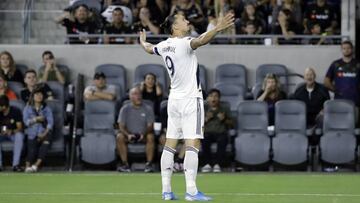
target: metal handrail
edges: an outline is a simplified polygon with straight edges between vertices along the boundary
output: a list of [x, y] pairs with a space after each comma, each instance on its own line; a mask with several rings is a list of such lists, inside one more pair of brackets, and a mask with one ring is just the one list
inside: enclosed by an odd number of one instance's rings
[[24, 6], [24, 10], [22, 10], [23, 20], [23, 29], [22, 38], [23, 44], [27, 44], [29, 43], [29, 39], [31, 34], [31, 11], [33, 7], [33, 0], [26, 0]]
[[[235, 35], [228, 35], [220, 34], [214, 37], [217, 38], [227, 39], [231, 38], [242, 39], [255, 38], [260, 39], [278, 37], [285, 37], [282, 35], [260, 34], [258, 35], [241, 35], [243, 34]], [[78, 36], [85, 37], [127, 37], [134, 38], [139, 37], [139, 34], [94, 34], [83, 33], [79, 34], [68, 34], [65, 36], [70, 37], [80, 37]], [[317, 35], [294, 35], [289, 38], [314, 39], [312, 38], [338, 39], [349, 38], [349, 36], [347, 35], [329, 35], [325, 36]], [[151, 34], [146, 36], [148, 37], [146, 38], [167, 38], [170, 36], [166, 34], [161, 34], [155, 35]]]

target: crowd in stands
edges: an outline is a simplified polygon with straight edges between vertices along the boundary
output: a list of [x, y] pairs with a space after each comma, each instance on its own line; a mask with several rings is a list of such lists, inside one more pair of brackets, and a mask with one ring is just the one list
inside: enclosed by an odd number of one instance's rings
[[[133, 0], [99, 0], [97, 7], [82, 0], [71, 1], [71, 6], [65, 9], [64, 14], [57, 18], [56, 22], [64, 26], [69, 35], [68, 44], [128, 44], [137, 43], [136, 37], [116, 36], [110, 35], [137, 34], [145, 28], [151, 42], [159, 42], [162, 38], [150, 36], [164, 34], [161, 24], [167, 16], [176, 13], [182, 13], [190, 23], [191, 29], [191, 35], [196, 36], [208, 30], [213, 29], [219, 17], [230, 12], [235, 14], [235, 25], [222, 33], [226, 35], [242, 35], [246, 38], [218, 39], [212, 43], [243, 44], [264, 44], [264, 39], [254, 37], [254, 35], [268, 34], [281, 35], [271, 39], [273, 44], [310, 44], [317, 45], [335, 43], [332, 39], [324, 38], [328, 35], [340, 35], [340, 14], [341, 0], [335, 0], [214, 0]], [[291, 37], [295, 35], [304, 35], [313, 35], [313, 37], [302, 39]], [[91, 37], [86, 34], [104, 34], [104, 37]]]
[[[51, 144], [54, 125], [54, 116], [52, 110], [47, 104], [48, 101], [59, 99], [48, 84], [55, 82], [64, 87], [68, 84], [69, 72], [62, 71], [56, 63], [55, 57], [51, 51], [45, 51], [42, 56], [44, 64], [39, 70], [39, 75], [35, 69], [27, 69], [23, 75], [17, 68], [11, 53], [4, 51], [0, 54], [0, 143], [4, 141], [10, 141], [14, 143], [13, 154], [13, 171], [21, 171], [20, 157], [25, 137], [27, 145], [25, 172], [36, 172], [43, 162]], [[353, 45], [349, 40], [341, 43], [342, 57], [332, 62], [326, 74], [323, 84], [316, 81], [316, 73], [315, 68], [307, 67], [304, 73], [304, 82], [299, 84], [293, 93], [286, 92], [280, 83], [277, 75], [272, 73], [267, 74], [262, 82], [261, 89], [252, 99], [267, 102], [269, 126], [273, 126], [275, 119], [275, 105], [279, 100], [292, 99], [303, 101], [306, 106], [308, 128], [321, 128], [323, 120], [323, 107], [325, 102], [330, 99], [329, 91], [334, 92], [334, 99], [345, 99], [351, 101], [356, 107], [356, 113], [360, 104], [360, 64], [353, 56]], [[154, 162], [157, 145], [164, 145], [167, 122], [166, 99], [165, 90], [158, 81], [154, 73], [148, 72], [144, 77], [142, 82], [136, 83], [129, 91], [127, 98], [120, 98], [121, 106], [118, 110], [116, 144], [120, 162], [118, 170], [124, 172], [130, 172], [127, 147], [129, 143], [143, 143], [146, 147], [146, 164], [145, 171], [150, 172], [154, 170]], [[230, 141], [228, 134], [229, 130], [235, 128], [236, 120], [228, 103], [222, 101], [222, 91], [212, 87], [206, 94], [205, 119], [205, 138], [202, 143], [202, 155], [203, 165], [201, 172], [220, 172], [224, 165], [225, 149]], [[85, 102], [100, 100], [109, 101], [119, 101], [119, 96], [115, 85], [107, 82], [107, 76], [102, 72], [95, 72], [92, 84], [84, 89], [83, 98]], [[182, 170], [183, 149], [180, 149], [175, 162], [176, 170]], [[14, 101], [22, 101], [25, 105], [25, 109], [18, 109], [9, 104]], [[217, 142], [217, 150], [216, 155], [212, 157], [210, 145]], [[9, 84], [17, 83], [24, 87], [19, 91], [13, 90]], [[160, 122], [162, 127], [154, 127], [154, 122]], [[0, 152], [0, 172], [2, 169], [2, 161]]]

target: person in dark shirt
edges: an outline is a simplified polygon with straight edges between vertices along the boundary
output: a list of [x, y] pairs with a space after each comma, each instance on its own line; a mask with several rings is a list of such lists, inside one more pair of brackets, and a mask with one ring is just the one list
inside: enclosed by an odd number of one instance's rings
[[360, 64], [353, 56], [353, 44], [349, 41], [344, 41], [341, 45], [342, 52], [343, 56], [342, 58], [334, 61], [330, 66], [327, 72], [324, 80], [324, 84], [327, 88], [335, 93], [335, 99], [344, 99], [351, 100], [358, 108], [360, 105]]
[[315, 126], [322, 127], [323, 107], [325, 101], [329, 100], [330, 96], [328, 90], [324, 86], [320, 84], [315, 81], [316, 77], [316, 74], [314, 69], [310, 67], [305, 69], [304, 80], [305, 82], [298, 87], [295, 91], [294, 95], [294, 99], [302, 101], [306, 104], [307, 116], [307, 125], [309, 129]]
[[195, 1], [187, 0], [176, 1], [176, 4], [173, 5], [171, 9], [170, 14], [171, 15], [175, 13], [183, 13], [185, 17], [190, 23], [190, 24], [194, 26], [197, 33], [201, 33], [205, 31], [206, 27], [205, 23], [204, 25], [205, 20], [203, 12], [199, 4], [198, 5]]
[[25, 75], [24, 80], [26, 84], [26, 88], [24, 88], [21, 92], [21, 99], [26, 103], [28, 102], [30, 97], [32, 93], [35, 88], [38, 89], [38, 88], [42, 91], [45, 101], [46, 99], [50, 100], [54, 99], [52, 90], [51, 89], [46, 83], [37, 83], [37, 75], [35, 70], [29, 69], [31, 70], [26, 71]]
[[[225, 156], [226, 148], [228, 141], [228, 136], [227, 132], [233, 124], [233, 122], [231, 118], [230, 109], [220, 104], [220, 99], [221, 95], [220, 91], [216, 89], [213, 89], [209, 91], [207, 99], [207, 104], [205, 107], [205, 119], [204, 134], [204, 138], [201, 143], [202, 145], [204, 163], [205, 163], [201, 170], [203, 172], [221, 172], [221, 166], [223, 165]], [[216, 157], [211, 158], [211, 144], [215, 142], [217, 143], [217, 148]], [[213, 167], [210, 166], [213, 165]]]
[[[250, 20], [245, 23], [244, 33], [242, 34], [249, 35], [256, 35], [257, 33], [258, 28], [255, 22], [254, 22]], [[257, 45], [262, 44], [264, 43], [262, 39], [260, 38], [248, 37], [250, 38], [242, 38], [238, 40], [240, 44], [254, 45], [257, 44]]]
[[[139, 33], [139, 32], [144, 30], [150, 35], [155, 35], [160, 34], [160, 30], [159, 23], [154, 20], [151, 18], [149, 9], [146, 7], [144, 7], [140, 9], [139, 17], [139, 21], [135, 22], [132, 27], [132, 32], [135, 33]], [[158, 43], [160, 39], [156, 38], [148, 38], [149, 42], [154, 43]]]
[[10, 52], [4, 51], [0, 53], [0, 74], [3, 74], [6, 78], [7, 81], [12, 81], [19, 82], [23, 84], [23, 76], [21, 72], [16, 68], [14, 60]]
[[66, 11], [63, 15], [58, 18], [56, 22], [66, 27], [67, 33], [67, 34], [78, 35], [80, 36], [78, 37], [69, 37], [69, 43], [72, 44], [94, 44], [98, 41], [96, 37], [89, 37], [85, 35], [92, 34], [96, 34], [98, 31], [98, 27], [96, 23], [90, 18], [90, 13], [89, 9], [86, 5], [82, 4], [75, 7], [72, 13]]
[[333, 43], [331, 39], [325, 39], [325, 37], [323, 37], [327, 35], [327, 33], [325, 32], [323, 33], [319, 24], [319, 23], [314, 22], [316, 23], [311, 24], [310, 27], [310, 33], [313, 37], [314, 38], [305, 39], [303, 40], [303, 44], [320, 45], [327, 44], [331, 44]]
[[[21, 153], [23, 146], [24, 134], [23, 136], [22, 114], [20, 110], [14, 107], [9, 106], [9, 100], [6, 95], [1, 95], [0, 98], [0, 152], [1, 152], [1, 142], [9, 140], [14, 143], [13, 152], [13, 159], [12, 163], [13, 167], [13, 171], [18, 172], [23, 171], [19, 166]], [[2, 152], [0, 155], [0, 171], [2, 171]]]
[[294, 36], [292, 35], [297, 35], [302, 33], [302, 31], [300, 25], [295, 22], [291, 17], [291, 11], [288, 9], [284, 9], [279, 12], [279, 13], [277, 21], [273, 29], [273, 34], [282, 35], [285, 37], [276, 38], [275, 40], [275, 44], [299, 44], [300, 40], [292, 37]]
[[[122, 9], [118, 7], [119, 8], [115, 8], [112, 12], [112, 22], [108, 24], [105, 25], [104, 32], [106, 34], [130, 34], [131, 32], [130, 28], [127, 26], [123, 20], [124, 14]], [[107, 44], [129, 44], [131, 43], [131, 39], [127, 37], [113, 37], [105, 36], [104, 39], [104, 43]]]
[[280, 87], [280, 83], [277, 76], [273, 74], [269, 73], [269, 75], [268, 73], [264, 79], [264, 80], [262, 88], [256, 97], [258, 101], [263, 101], [267, 102], [268, 106], [268, 110], [269, 126], [273, 126], [275, 122], [275, 103], [280, 100], [286, 99], [287, 97], [286, 93], [282, 91]]
[[159, 23], [152, 19], [149, 9], [146, 7], [144, 7], [140, 9], [139, 16], [139, 21], [135, 22], [132, 28], [133, 32], [136, 33], [145, 29], [145, 31], [150, 32], [155, 35], [160, 33], [160, 29], [158, 25]]
[[157, 83], [156, 79], [156, 75], [155, 75], [151, 73], [147, 73], [144, 78], [144, 81], [140, 83], [140, 88], [142, 95], [142, 97], [143, 99], [152, 101], [154, 105], [154, 112], [156, 117], [158, 118], [160, 115], [160, 105], [162, 98], [162, 91], [161, 86]]
[[256, 28], [255, 34], [258, 34], [265, 33], [266, 25], [265, 21], [262, 18], [259, 14], [256, 9], [257, 9], [256, 5], [251, 2], [248, 2], [244, 7], [244, 11], [243, 11], [241, 16], [240, 21], [241, 32], [245, 32], [246, 23], [250, 21], [253, 22], [257, 29]]
[[318, 23], [321, 27], [321, 29], [329, 34], [333, 34], [336, 33], [336, 30], [338, 26], [337, 19], [338, 18], [334, 9], [329, 4], [328, 5], [326, 0], [316, 0], [316, 3], [311, 5], [307, 7], [305, 11], [303, 24], [304, 24], [305, 29], [305, 33], [309, 33], [311, 23]]

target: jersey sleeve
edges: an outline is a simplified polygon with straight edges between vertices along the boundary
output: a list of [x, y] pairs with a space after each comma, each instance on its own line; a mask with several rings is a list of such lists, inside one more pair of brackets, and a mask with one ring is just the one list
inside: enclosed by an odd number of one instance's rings
[[162, 48], [161, 50], [162, 44], [161, 42], [159, 43], [154, 46], [153, 47], [153, 53], [157, 55], [161, 56], [161, 52]]
[[191, 37], [185, 37], [187, 38], [183, 38], [185, 39], [186, 49], [190, 52], [194, 51], [194, 49], [192, 49], [191, 45], [191, 41], [195, 38]]
[[326, 74], [326, 78], [327, 76], [332, 82], [335, 76], [335, 63], [333, 62], [330, 66]]

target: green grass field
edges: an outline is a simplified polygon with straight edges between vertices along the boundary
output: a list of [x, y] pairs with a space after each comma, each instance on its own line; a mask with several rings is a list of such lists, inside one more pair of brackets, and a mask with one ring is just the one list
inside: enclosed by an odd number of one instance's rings
[[[123, 174], [108, 172], [89, 173], [85, 172], [83, 173], [46, 173], [30, 174], [0, 173], [0, 203], [61, 203], [70, 202], [79, 203], [127, 203], [140, 203], [162, 202], [160, 193], [161, 189], [160, 174], [145, 174], [141, 173]], [[199, 174], [198, 179], [198, 187], [205, 193], [210, 195], [214, 198], [213, 202], [270, 203], [360, 203], [360, 174], [356, 173], [336, 173], [330, 174], [318, 173], [230, 173], [228, 174]], [[183, 174], [175, 174], [173, 177], [173, 190], [180, 198], [179, 202], [184, 202], [184, 196], [185, 188]]]

